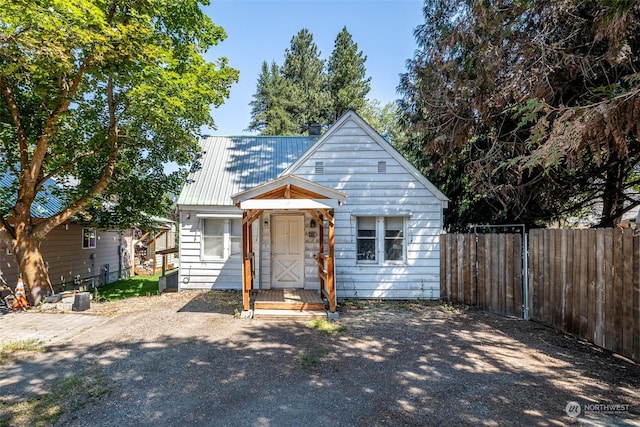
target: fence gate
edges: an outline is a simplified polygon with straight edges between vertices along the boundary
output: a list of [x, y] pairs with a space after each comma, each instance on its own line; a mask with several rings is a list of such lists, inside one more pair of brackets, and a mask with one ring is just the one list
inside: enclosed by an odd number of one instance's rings
[[[523, 225], [483, 225], [474, 227], [474, 233], [454, 234], [441, 234], [441, 298], [453, 303], [469, 305], [500, 314], [528, 319], [529, 313], [528, 305], [527, 262], [526, 250], [527, 246], [527, 236]], [[499, 234], [486, 231], [499, 231]]]

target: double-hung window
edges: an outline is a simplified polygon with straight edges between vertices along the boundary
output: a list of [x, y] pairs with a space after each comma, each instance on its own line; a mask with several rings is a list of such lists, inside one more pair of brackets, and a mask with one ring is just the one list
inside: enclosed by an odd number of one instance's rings
[[83, 230], [82, 249], [92, 249], [96, 248], [96, 243], [97, 239], [96, 232], [96, 228], [90, 227], [84, 227]]
[[406, 258], [405, 217], [400, 216], [390, 217], [360, 216], [356, 218], [357, 228], [356, 258], [358, 264], [401, 264], [405, 262]]
[[242, 229], [242, 220], [238, 218], [203, 218], [202, 237], [202, 257], [205, 259], [227, 259], [229, 256], [241, 253]]

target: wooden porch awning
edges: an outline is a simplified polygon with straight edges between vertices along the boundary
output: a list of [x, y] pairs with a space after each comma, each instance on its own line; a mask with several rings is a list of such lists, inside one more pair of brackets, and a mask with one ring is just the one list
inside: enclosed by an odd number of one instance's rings
[[[253, 241], [251, 225], [261, 216], [264, 211], [275, 210], [295, 210], [309, 213], [314, 219], [319, 220], [319, 248], [317, 256], [318, 272], [321, 284], [321, 293], [328, 299], [330, 311], [334, 312], [336, 308], [336, 301], [334, 269], [334, 209], [346, 200], [346, 194], [310, 181], [291, 175], [286, 175], [264, 184], [231, 196], [234, 204], [242, 210], [242, 214], [243, 292], [243, 306], [245, 311], [250, 309], [250, 293], [254, 286], [253, 282], [254, 274], [254, 254], [252, 246]], [[324, 254], [324, 220], [328, 225], [328, 253]]]
[[294, 175], [285, 175], [274, 180], [237, 194], [231, 196], [234, 205], [242, 208], [242, 203], [252, 200], [262, 200], [266, 199], [275, 200], [279, 199], [312, 200], [323, 203], [340, 204], [346, 200], [347, 195], [341, 192], [307, 180], [298, 177]]

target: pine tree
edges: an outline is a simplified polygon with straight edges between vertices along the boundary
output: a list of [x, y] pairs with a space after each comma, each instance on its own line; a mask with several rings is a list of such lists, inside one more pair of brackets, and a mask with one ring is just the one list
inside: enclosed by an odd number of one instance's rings
[[326, 81], [326, 76], [323, 72], [325, 64], [321, 57], [317, 46], [313, 40], [313, 35], [306, 28], [301, 30], [291, 40], [290, 47], [285, 52], [285, 58], [282, 70], [282, 75], [291, 85], [289, 94], [292, 105], [287, 106], [287, 111], [295, 125], [294, 134], [303, 134], [307, 132], [309, 125], [316, 123], [324, 125], [329, 124], [327, 119], [330, 102]]
[[254, 100], [249, 104], [252, 108], [251, 115], [252, 118], [248, 128], [250, 130], [256, 130], [265, 135], [287, 135], [295, 133], [295, 124], [287, 110], [292, 108], [292, 101], [289, 96], [290, 86], [288, 81], [282, 76], [280, 68], [274, 61], [269, 66], [265, 60], [262, 65], [261, 73], [258, 78], [256, 92], [254, 95]]
[[366, 78], [365, 57], [353, 40], [345, 25], [336, 38], [334, 48], [328, 62], [328, 84], [332, 102], [331, 117], [334, 121], [347, 110], [352, 109], [360, 113], [365, 105], [366, 101], [365, 97], [370, 90], [370, 78]]

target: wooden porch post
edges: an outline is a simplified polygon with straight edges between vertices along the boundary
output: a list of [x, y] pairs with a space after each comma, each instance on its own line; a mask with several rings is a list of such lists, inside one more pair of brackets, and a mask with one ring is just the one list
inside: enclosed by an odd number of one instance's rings
[[335, 243], [334, 235], [335, 227], [334, 214], [333, 210], [329, 210], [327, 217], [329, 226], [328, 243], [327, 274], [327, 285], [329, 293], [329, 308], [331, 312], [336, 312], [336, 292], [335, 288], [334, 265], [334, 258], [335, 254], [334, 249], [334, 241]]
[[251, 229], [250, 231], [251, 224], [248, 220], [248, 215], [246, 211], [243, 211], [242, 231], [242, 244], [243, 266], [243, 310], [248, 311], [250, 308], [250, 292], [253, 287], [253, 279], [251, 271]]

